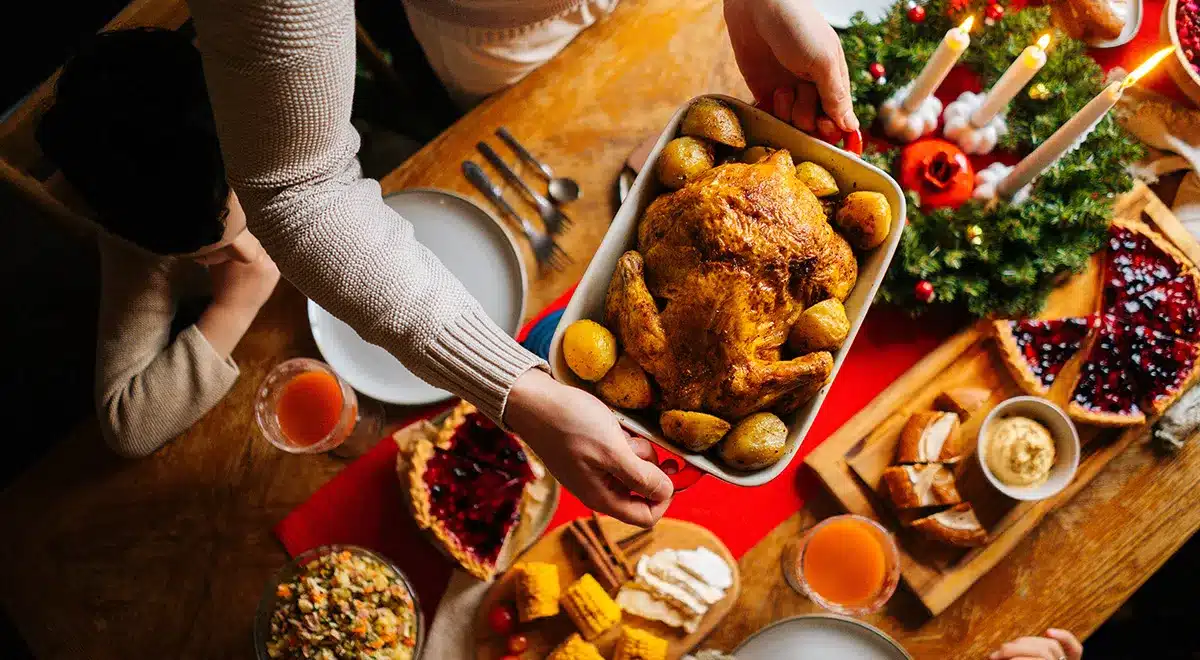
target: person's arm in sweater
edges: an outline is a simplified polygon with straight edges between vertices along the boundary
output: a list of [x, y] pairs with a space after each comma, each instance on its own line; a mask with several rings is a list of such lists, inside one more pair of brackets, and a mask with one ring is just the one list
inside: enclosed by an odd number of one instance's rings
[[[356, 157], [360, 141], [350, 122], [355, 66], [355, 20], [352, 0], [191, 0], [192, 10], [229, 179], [246, 211], [250, 227], [290, 281], [307, 296], [353, 327], [361, 337], [385, 348], [422, 379], [467, 398], [492, 419], [520, 434], [557, 477], [589, 506], [630, 522], [650, 525], [665, 511], [672, 489], [668, 477], [646, 458], [653, 452], [639, 442], [637, 452], [607, 407], [589, 394], [553, 381], [541, 368], [545, 364], [496, 326], [462, 285], [433, 254], [415, 240], [412, 226], [383, 203], [378, 183], [363, 178]], [[631, 489], [647, 499], [630, 496]]]
[[[192, 426], [225, 396], [239, 374], [227, 351], [215, 349], [197, 325], [188, 326], [172, 339], [170, 333], [178, 296], [164, 262], [112, 243], [110, 239], [101, 239], [102, 290], [97, 349], [96, 398], [97, 413], [106, 442], [116, 453], [128, 457], [145, 457]], [[210, 325], [215, 321], [229, 336], [247, 325], [240, 317], [217, 319], [208, 314]]]

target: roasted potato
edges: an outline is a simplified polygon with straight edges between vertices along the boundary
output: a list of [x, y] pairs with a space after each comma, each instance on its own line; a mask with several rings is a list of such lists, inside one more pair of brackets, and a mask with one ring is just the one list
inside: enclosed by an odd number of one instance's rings
[[721, 440], [732, 427], [728, 422], [715, 416], [700, 412], [677, 410], [663, 411], [659, 419], [663, 434], [669, 439], [692, 451], [703, 452]]
[[656, 173], [659, 180], [664, 186], [673, 190], [681, 188], [688, 182], [714, 166], [714, 150], [711, 144], [703, 140], [692, 137], [680, 137], [669, 141], [660, 154], [656, 166]]
[[739, 149], [746, 147], [745, 136], [737, 116], [730, 108], [715, 99], [703, 98], [692, 104], [685, 115], [681, 128], [681, 135], [703, 138]]
[[654, 400], [648, 376], [640, 366], [627, 354], [622, 354], [615, 364], [596, 384], [596, 392], [602, 400], [615, 407], [629, 409], [641, 409], [649, 407]]
[[756, 164], [773, 153], [775, 149], [764, 146], [751, 146], [741, 153], [739, 158], [740, 162], [747, 164]]
[[851, 244], [860, 249], [866, 250], [876, 248], [886, 240], [890, 231], [891, 209], [885, 196], [879, 192], [859, 191], [847, 195], [835, 216], [835, 224]]
[[796, 176], [819, 198], [827, 197], [838, 194], [839, 188], [832, 174], [825, 168], [811, 161], [805, 161], [796, 166]]
[[564, 333], [562, 343], [563, 354], [569, 368], [579, 377], [588, 381], [598, 381], [608, 373], [617, 361], [617, 342], [613, 334], [605, 327], [594, 321], [583, 319], [570, 324]]
[[719, 455], [722, 460], [733, 468], [743, 470], [754, 470], [770, 466], [782, 458], [786, 447], [787, 427], [779, 417], [771, 413], [764, 412], [751, 415], [738, 422], [720, 443]]
[[792, 326], [789, 336], [789, 346], [798, 354], [805, 354], [817, 351], [836, 351], [842, 344], [848, 335], [850, 324], [843, 305], [839, 300], [831, 298], [818, 303], [806, 309]]

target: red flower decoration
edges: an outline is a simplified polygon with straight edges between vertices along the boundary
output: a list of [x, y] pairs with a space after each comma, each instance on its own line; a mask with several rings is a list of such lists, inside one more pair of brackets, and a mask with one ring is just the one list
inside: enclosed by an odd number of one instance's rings
[[973, 167], [965, 155], [957, 145], [940, 139], [925, 139], [912, 143], [902, 150], [900, 162], [900, 182], [906, 189], [916, 192], [920, 197], [922, 208], [941, 207], [957, 208], [970, 199], [974, 188], [975, 175]]

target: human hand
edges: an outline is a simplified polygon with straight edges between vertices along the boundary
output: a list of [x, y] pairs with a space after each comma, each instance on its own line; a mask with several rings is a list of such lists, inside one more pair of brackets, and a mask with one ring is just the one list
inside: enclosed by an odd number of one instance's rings
[[213, 306], [231, 311], [256, 312], [269, 298], [280, 278], [280, 273], [276, 265], [257, 240], [249, 232], [245, 232], [236, 240], [244, 243], [237, 246], [243, 258], [230, 259], [210, 265], [208, 269], [212, 284]]
[[532, 369], [519, 377], [509, 395], [505, 413], [505, 423], [529, 445], [556, 478], [588, 507], [628, 523], [648, 527], [658, 521], [668, 507], [673, 491], [671, 481], [653, 461], [654, 450], [645, 439], [628, 437], [606, 405], [585, 391], [559, 383], [541, 370]]
[[756, 101], [763, 103], [778, 117], [807, 132], [818, 130], [818, 105], [841, 132], [857, 131], [859, 123], [853, 112], [848, 69], [838, 35], [808, 0], [725, 0], [724, 13], [737, 63]]
[[1081, 660], [1083, 653], [1083, 647], [1076, 637], [1067, 630], [1047, 629], [1045, 637], [1023, 637], [1005, 644], [998, 650], [989, 656], [989, 660]]

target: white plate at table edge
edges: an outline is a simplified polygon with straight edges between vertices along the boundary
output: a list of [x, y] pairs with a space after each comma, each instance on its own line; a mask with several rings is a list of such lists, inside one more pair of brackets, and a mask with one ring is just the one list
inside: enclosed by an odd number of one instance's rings
[[[334, 317], [310, 299], [305, 302], [311, 333], [323, 360], [330, 364], [336, 373], [360, 393], [384, 403], [403, 405], [425, 405], [451, 399], [453, 394], [429, 386], [424, 392], [397, 393], [384, 391], [367, 382], [349, 362], [343, 362], [336, 357], [337, 353], [329, 350], [331, 339], [323, 337], [323, 333], [319, 326], [319, 316]], [[499, 324], [514, 337], [524, 319], [529, 290], [528, 276], [521, 250], [516, 241], [516, 237], [501, 220], [473, 199], [453, 191], [427, 187], [417, 187], [404, 189], [382, 196], [385, 204], [392, 198], [414, 195], [434, 195], [446, 197], [465, 204], [476, 211], [503, 234], [507, 248], [504, 255], [511, 257], [519, 274], [519, 298], [515, 306], [515, 314], [506, 327], [505, 323]], [[445, 258], [439, 257], [446, 264]]]
[[[780, 629], [817, 626], [823, 625], [832, 630], [856, 630], [856, 632], [845, 634], [865, 636], [862, 638], [881, 642], [891, 647], [897, 653], [888, 660], [913, 660], [912, 656], [897, 642], [881, 630], [867, 623], [853, 618], [830, 613], [816, 613], [785, 618], [774, 622], [757, 631], [742, 641], [732, 653], [738, 660], [775, 660], [769, 657], [746, 656], [747, 649], [753, 652], [754, 640], [773, 634], [789, 634]], [[789, 655], [789, 660], [794, 657]]]

